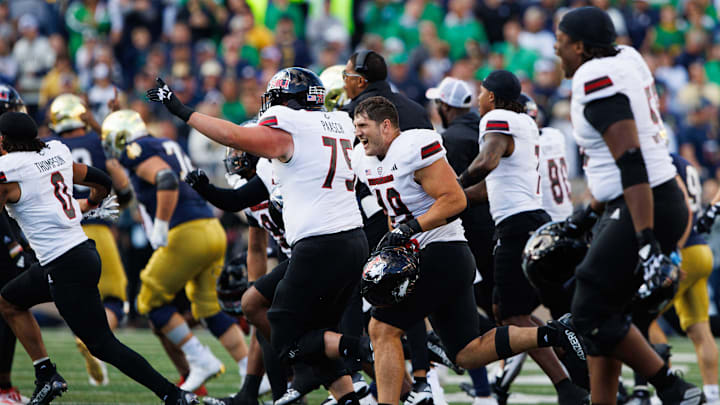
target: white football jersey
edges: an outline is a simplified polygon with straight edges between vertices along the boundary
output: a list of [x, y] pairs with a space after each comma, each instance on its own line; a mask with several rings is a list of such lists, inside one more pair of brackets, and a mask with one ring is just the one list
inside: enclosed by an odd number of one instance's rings
[[496, 109], [487, 113], [482, 117], [479, 128], [480, 132], [479, 144], [482, 151], [485, 135], [489, 133], [500, 133], [512, 136], [514, 143], [513, 153], [508, 157], [501, 157], [499, 165], [485, 178], [491, 214], [496, 224], [509, 217], [518, 213], [542, 209], [542, 201], [540, 184], [539, 161], [540, 145], [538, 128], [533, 119], [528, 115], [502, 109]]
[[[367, 156], [362, 145], [358, 144], [353, 151], [352, 165], [358, 178], [369, 187], [370, 191], [375, 194], [379, 204], [390, 218], [393, 226], [411, 219], [416, 218], [428, 211], [436, 200], [427, 194], [415, 180], [414, 173], [445, 157], [446, 152], [442, 144], [442, 138], [437, 132], [425, 129], [413, 129], [402, 132], [390, 145], [382, 161], [375, 156]], [[452, 241], [466, 241], [460, 218], [448, 224], [414, 235], [413, 239], [417, 241], [421, 249], [431, 242]]]
[[283, 215], [286, 239], [291, 246], [301, 239], [313, 236], [331, 234], [362, 227], [362, 219], [355, 196], [354, 187], [354, 176], [351, 166], [350, 156], [354, 134], [354, 126], [346, 112], [332, 112], [296, 110], [283, 106], [272, 106], [260, 117], [258, 124], [284, 130], [292, 136], [294, 144], [293, 156], [289, 161], [284, 163], [276, 159], [272, 160], [274, 174], [284, 201]]
[[[270, 201], [266, 200], [257, 205], [247, 208], [243, 211], [245, 215], [252, 218], [269, 233], [275, 240], [278, 246], [288, 259], [291, 255], [291, 249], [285, 238], [285, 233], [284, 229], [273, 221], [268, 209]], [[272, 163], [267, 159], [261, 158], [258, 162], [256, 168], [256, 174], [263, 182], [270, 195], [275, 185], [273, 174]], [[241, 182], [233, 182], [229, 181], [230, 184], [235, 190], [245, 184], [245, 181]]]
[[561, 221], [567, 218], [573, 211], [573, 207], [571, 199], [571, 186], [568, 175], [568, 168], [565, 156], [565, 138], [564, 134], [555, 128], [545, 127], [540, 130], [540, 165], [541, 189], [543, 208], [554, 221]]
[[584, 152], [584, 165], [591, 193], [599, 202], [606, 202], [621, 196], [623, 191], [619, 170], [602, 136], [586, 119], [584, 113], [585, 105], [589, 102], [622, 93], [629, 99], [630, 105], [638, 131], [639, 140], [651, 187], [664, 183], [674, 177], [676, 172], [666, 145], [666, 136], [663, 122], [659, 112], [659, 104], [652, 75], [647, 65], [636, 50], [627, 46], [618, 46], [620, 51], [616, 56], [592, 59], [582, 64], [575, 73], [572, 80], [571, 117], [575, 139]]
[[80, 224], [83, 215], [77, 202], [73, 197], [73, 161], [71, 153], [67, 146], [58, 141], [50, 141], [45, 149], [38, 152], [12, 152], [0, 157], [0, 182], [17, 182], [21, 190], [21, 196], [18, 202], [6, 204], [9, 215], [17, 221], [35, 252], [41, 265], [47, 264], [79, 244], [88, 239]]

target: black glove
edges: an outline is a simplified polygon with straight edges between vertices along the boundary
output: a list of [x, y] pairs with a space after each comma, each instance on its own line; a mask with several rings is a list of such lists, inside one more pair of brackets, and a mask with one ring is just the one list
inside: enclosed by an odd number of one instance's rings
[[573, 238], [577, 238], [582, 236], [591, 229], [598, 219], [599, 217], [597, 213], [591, 209], [591, 205], [588, 205], [585, 209], [574, 212], [571, 216], [567, 218], [563, 227], [562, 232], [567, 236]]
[[638, 254], [640, 259], [639, 266], [643, 273], [644, 282], [638, 291], [639, 298], [644, 298], [650, 295], [657, 289], [668, 286], [677, 281], [679, 274], [677, 265], [667, 256], [662, 253], [660, 245], [655, 238], [653, 231], [648, 228], [637, 234], [639, 246]]
[[186, 175], [184, 181], [191, 187], [197, 191], [205, 190], [209, 184], [209, 180], [207, 176], [202, 169], [195, 169]]
[[386, 233], [381, 240], [378, 246], [380, 248], [384, 247], [405, 246], [409, 243], [412, 236], [423, 231], [416, 219], [412, 219], [412, 220], [402, 223], [392, 230]]
[[162, 102], [165, 107], [173, 114], [181, 119], [185, 122], [187, 122], [194, 111], [193, 109], [184, 105], [177, 97], [169, 87], [159, 76], [156, 80], [158, 87], [147, 90], [146, 95], [150, 101], [158, 102]]
[[714, 223], [715, 218], [717, 214], [720, 209], [720, 202], [709, 206], [698, 218], [694, 227], [695, 231], [701, 233], [709, 233]]

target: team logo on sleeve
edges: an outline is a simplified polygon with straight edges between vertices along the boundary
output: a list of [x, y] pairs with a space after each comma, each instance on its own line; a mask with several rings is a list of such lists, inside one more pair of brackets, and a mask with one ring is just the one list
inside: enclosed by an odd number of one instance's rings
[[586, 95], [596, 91], [598, 91], [613, 85], [612, 81], [608, 76], [604, 76], [599, 78], [585, 82], [584, 86], [584, 90]]
[[509, 131], [509, 124], [507, 121], [497, 120], [488, 120], [486, 124], [486, 131]]
[[442, 145], [438, 142], [440, 141], [436, 141], [426, 146], [424, 146], [421, 150], [421, 158], [424, 159], [433, 155], [441, 151], [442, 149]]
[[141, 147], [138, 143], [134, 142], [126, 146], [126, 153], [129, 159], [135, 159], [140, 156], [142, 152], [142, 148]]

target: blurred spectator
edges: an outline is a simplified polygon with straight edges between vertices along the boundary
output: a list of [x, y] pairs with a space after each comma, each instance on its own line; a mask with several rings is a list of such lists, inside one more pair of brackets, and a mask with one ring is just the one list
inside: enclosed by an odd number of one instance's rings
[[362, 19], [364, 26], [365, 34], [376, 34], [384, 38], [394, 37], [398, 37], [400, 29], [399, 24], [400, 17], [403, 12], [403, 7], [400, 3], [388, 0], [373, 0], [366, 3]]
[[551, 105], [558, 98], [557, 89], [561, 82], [562, 78], [562, 72], [555, 59], [542, 59], [535, 62], [534, 67], [534, 86], [532, 91], [534, 94], [534, 99], [538, 106], [545, 114], [549, 113]]
[[662, 7], [660, 13], [660, 19], [659, 23], [652, 31], [653, 40], [651, 49], [656, 52], [668, 51], [673, 54], [679, 54], [684, 42], [684, 29], [682, 28], [678, 19], [676, 10], [672, 5], [668, 4]]
[[83, 40], [83, 35], [87, 32], [97, 35], [104, 35], [109, 33], [110, 29], [110, 18], [105, 1], [95, 0], [84, 0], [72, 2], [65, 13], [65, 21], [69, 36], [69, 40], [68, 44], [71, 57], [74, 58], [75, 54], [82, 44]]
[[503, 41], [503, 26], [511, 19], [518, 18], [520, 14], [521, 8], [518, 2], [514, 1], [492, 0], [487, 0], [483, 1], [476, 1], [474, 11], [476, 15], [482, 23], [486, 32], [489, 42], [492, 44]]
[[650, 6], [649, 0], [634, 0], [627, 19], [628, 35], [630, 39], [630, 44], [640, 50], [646, 49], [649, 46], [651, 38], [647, 36], [649, 29], [658, 22], [659, 18], [658, 12]]
[[403, 12], [399, 22], [399, 35], [403, 42], [407, 51], [412, 51], [415, 47], [419, 45], [420, 38], [419, 27], [419, 22], [426, 21], [432, 23], [435, 27], [439, 27], [442, 23], [444, 16], [444, 11], [438, 5], [431, 1], [427, 0], [408, 0], [405, 4]]
[[243, 105], [240, 101], [239, 96], [238, 84], [233, 76], [225, 76], [221, 81], [220, 88], [224, 101], [221, 107], [221, 114], [223, 118], [235, 123], [239, 124], [248, 119], [247, 114]]
[[179, 11], [177, 15], [177, 20], [186, 23], [191, 32], [192, 40], [195, 41], [206, 38], [212, 38], [219, 34], [218, 30], [222, 21], [220, 21], [220, 6], [213, 0], [188, 0], [185, 4]]
[[478, 46], [485, 46], [487, 43], [487, 38], [481, 23], [475, 17], [472, 13], [472, 0], [450, 0], [448, 4], [448, 12], [445, 17], [440, 33], [440, 37], [450, 44], [453, 44], [450, 49], [450, 58], [454, 61], [468, 55], [467, 49], [470, 47], [470, 43], [473, 42]]
[[261, 72], [260, 79], [261, 83], [267, 83], [281, 67], [282, 55], [280, 51], [277, 47], [271, 46], [262, 49], [261, 54], [260, 66]]
[[420, 70], [420, 78], [425, 88], [440, 82], [442, 79], [451, 68], [452, 64], [449, 58], [450, 47], [446, 42], [437, 40], [431, 43], [429, 50], [429, 56], [422, 64]]
[[265, 26], [271, 30], [276, 31], [277, 25], [281, 19], [286, 17], [292, 19], [294, 32], [297, 38], [304, 39], [305, 37], [305, 15], [299, 3], [286, 0], [269, 0], [265, 16]]
[[676, 58], [675, 63], [680, 65], [687, 69], [691, 63], [704, 58], [705, 51], [707, 44], [707, 34], [701, 30], [697, 29], [689, 29], [685, 35], [685, 47], [681, 54]]
[[337, 17], [330, 13], [331, 0], [323, 0], [322, 12], [314, 17], [308, 18], [306, 26], [307, 43], [311, 45], [312, 55], [316, 60], [324, 48], [330, 43], [336, 43], [341, 48], [340, 51], [344, 51], [349, 45], [349, 33], [343, 22]]
[[704, 65], [701, 60], [691, 64], [688, 69], [689, 77], [689, 82], [678, 92], [678, 101], [688, 109], [696, 108], [700, 104], [703, 99], [709, 101], [715, 106], [720, 105], [720, 85], [708, 81], [705, 74]]
[[[655, 76], [656, 81], [665, 83], [670, 94], [670, 98], [674, 100], [676, 98], [677, 94], [686, 84], [688, 80], [688, 75], [687, 71], [683, 66], [674, 64], [674, 59], [670, 53], [671, 52], [662, 52], [656, 56], [656, 67], [653, 72]], [[682, 111], [682, 106], [674, 105], [672, 110], [677, 111]]]
[[32, 115], [36, 111], [39, 97], [39, 91], [43, 76], [53, 67], [55, 59], [55, 54], [47, 38], [39, 34], [37, 20], [33, 15], [27, 14], [21, 17], [18, 22], [18, 27], [21, 37], [15, 44], [13, 50], [13, 56], [18, 63], [19, 69], [19, 77], [17, 83], [17, 88], [22, 95], [25, 103]]
[[283, 16], [278, 20], [275, 28], [276, 40], [276, 44], [281, 53], [281, 67], [302, 66], [309, 66], [312, 62], [308, 49], [304, 41], [296, 37], [296, 32], [294, 28], [294, 20], [288, 16]]
[[97, 59], [100, 52], [100, 44], [96, 35], [90, 31], [83, 34], [84, 40], [82, 45], [75, 54], [75, 59], [74, 59], [78, 74], [82, 83], [87, 85], [91, 79], [91, 71]]
[[10, 46], [12, 42], [4, 40], [0, 40], [0, 81], [10, 84], [13, 84], [18, 76], [19, 68], [18, 64], [14, 56], [12, 55]]
[[717, 116], [718, 110], [712, 103], [705, 99], [701, 99], [697, 105], [687, 116], [687, 123], [681, 130], [679, 137], [679, 154], [692, 163], [696, 168], [701, 169], [701, 176], [705, 178], [709, 177], [719, 179], [718, 173], [716, 172], [720, 164], [720, 144], [717, 138], [718, 129]]
[[628, 31], [625, 19], [622, 12], [618, 9], [613, 6], [610, 0], [591, 0], [590, 5], [597, 7], [605, 11], [610, 17], [612, 21], [616, 31], [618, 37], [628, 37]]
[[145, 27], [140, 26], [133, 28], [131, 35], [131, 47], [128, 47], [121, 55], [121, 59], [120, 63], [123, 69], [123, 83], [127, 88], [127, 84], [131, 83], [133, 78], [137, 72], [145, 66], [152, 44], [152, 39], [150, 31]]
[[[225, 170], [222, 162], [225, 157], [225, 147], [201, 134], [196, 129], [191, 129], [188, 139], [188, 154], [193, 163], [196, 167], [205, 171], [210, 178], [211, 182], [216, 184], [223, 181]], [[208, 103], [202, 102], [197, 107], [197, 111], [214, 117], [220, 117], [220, 106], [214, 103]]]
[[39, 97], [39, 108], [44, 109], [48, 104], [52, 100], [59, 95], [65, 93], [76, 93], [80, 91], [79, 81], [77, 76], [73, 70], [71, 62], [68, 55], [60, 54], [55, 61], [55, 65], [42, 80]]
[[398, 92], [402, 93], [412, 100], [422, 105], [428, 101], [425, 97], [425, 88], [415, 73], [409, 70], [407, 54], [401, 53], [391, 56], [389, 59], [388, 80], [394, 85]]
[[[516, 74], [521, 74], [527, 77], [533, 77], [535, 61], [539, 58], [537, 53], [531, 49], [526, 48], [520, 43], [521, 33], [521, 28], [519, 22], [512, 20], [505, 24], [504, 31], [505, 42], [493, 44], [494, 50], [502, 54], [504, 58], [504, 68]], [[531, 41], [527, 35], [526, 40]], [[538, 39], [541, 37], [533, 37]]]
[[58, 15], [51, 5], [53, 3], [46, 0], [8, 0], [11, 18], [18, 19], [26, 14], [32, 14], [37, 20], [42, 33], [46, 35], [57, 32], [64, 24], [62, 21], [62, 16]]
[[553, 33], [545, 29], [545, 23], [547, 19], [543, 10], [539, 7], [531, 7], [526, 10], [523, 20], [524, 24], [524, 30], [518, 35], [518, 42], [521, 47], [536, 52], [540, 57], [551, 59], [555, 57], [554, 49], [555, 37]]
[[707, 53], [708, 59], [704, 66], [706, 76], [709, 81], [713, 83], [720, 84], [720, 43], [714, 43], [708, 51]]
[[98, 122], [102, 122], [106, 116], [110, 113], [108, 102], [116, 97], [116, 88], [112, 85], [110, 67], [104, 63], [98, 63], [93, 69], [93, 85], [88, 92], [88, 101], [89, 107], [92, 111], [95, 118]]
[[208, 60], [202, 64], [200, 68], [201, 88], [201, 93], [203, 96], [203, 102], [214, 102], [222, 104], [223, 97], [220, 91], [220, 78], [222, 75], [222, 66], [215, 60]]
[[4, 42], [11, 42], [15, 40], [15, 30], [13, 22], [11, 21], [10, 12], [7, 2], [0, 2], [0, 39]]

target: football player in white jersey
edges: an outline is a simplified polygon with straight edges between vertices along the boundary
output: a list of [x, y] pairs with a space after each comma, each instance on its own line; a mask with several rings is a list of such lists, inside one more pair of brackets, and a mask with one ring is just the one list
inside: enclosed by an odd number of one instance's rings
[[677, 282], [677, 267], [669, 258], [687, 226], [689, 218], [685, 197], [675, 178], [676, 172], [667, 149], [652, 74], [640, 54], [631, 47], [614, 45], [616, 34], [611, 19], [604, 11], [593, 7], [583, 7], [568, 11], [558, 25], [555, 49], [561, 60], [565, 76], [572, 79], [571, 116], [575, 139], [585, 152], [585, 172], [593, 199], [587, 209], [569, 218], [564, 231], [569, 235], [580, 235], [590, 228], [600, 216], [589, 251], [576, 270], [576, 287], [572, 304], [573, 322], [587, 345], [592, 403], [615, 404], [618, 377], [623, 362], [648, 379], [664, 404], [697, 404], [702, 402], [702, 391], [668, 371], [668, 367], [630, 321], [629, 313], [633, 298], [642, 284], [642, 292], [654, 292]]
[[[361, 102], [354, 113], [355, 133], [361, 143], [353, 152], [352, 166], [359, 180], [367, 184], [389, 216], [392, 228], [380, 242], [379, 252], [412, 245], [419, 247], [419, 274], [412, 293], [399, 302], [389, 297], [373, 309], [369, 329], [375, 353], [375, 367], [379, 404], [398, 404], [404, 371], [401, 339], [404, 331], [425, 317], [429, 317], [434, 329], [443, 341], [451, 358], [460, 366], [469, 369], [524, 351], [562, 343], [558, 333], [562, 325], [523, 328], [504, 326], [492, 330], [481, 336], [473, 289], [475, 262], [465, 239], [459, 215], [467, 206], [466, 198], [456, 181], [456, 175], [446, 159], [441, 136], [433, 130], [411, 130], [400, 132], [397, 111], [390, 101], [382, 97], [371, 97]], [[406, 280], [398, 279], [401, 288]], [[382, 264], [382, 256], [374, 256]], [[376, 285], [388, 285], [379, 280]], [[368, 290], [365, 294], [378, 295]]]
[[[520, 82], [514, 74], [503, 70], [495, 70], [483, 80], [478, 99], [479, 110], [482, 115], [480, 123], [480, 153], [460, 177], [461, 185], [468, 187], [484, 180], [490, 207], [490, 212], [495, 222], [498, 238], [495, 250], [495, 281], [493, 308], [496, 321], [502, 325], [539, 326], [543, 324], [530, 314], [540, 305], [539, 297], [524, 275], [522, 268], [522, 252], [531, 233], [551, 218], [543, 209], [541, 192], [539, 131], [533, 119], [524, 113], [525, 107], [517, 101], [521, 91]], [[588, 394], [585, 390], [573, 384], [556, 355], [551, 349], [544, 348], [530, 351], [529, 355], [537, 362], [555, 385], [559, 404], [582, 404]]]
[[286, 238], [292, 249], [292, 257], [285, 275], [278, 285], [268, 316], [271, 326], [271, 343], [283, 360], [310, 365], [340, 404], [358, 404], [350, 376], [343, 371], [344, 365], [341, 360], [331, 360], [323, 356], [313, 357], [314, 350], [304, 347], [304, 342], [320, 335], [321, 343], [323, 329], [335, 329], [349, 297], [359, 280], [363, 265], [368, 253], [367, 241], [361, 229], [362, 222], [354, 192], [354, 177], [350, 164], [349, 154], [352, 149], [353, 124], [345, 112], [322, 112], [325, 91], [318, 76], [304, 68], [286, 68], [277, 73], [270, 81], [263, 99], [263, 111], [256, 127], [247, 128], [199, 113], [182, 104], [162, 80], [158, 80], [159, 87], [149, 90], [147, 96], [152, 101], [161, 102], [174, 114], [206, 136], [222, 144], [246, 151], [254, 155], [271, 159], [284, 202], [283, 217]]
[[[0, 118], [0, 206], [5, 206], [12, 217], [16, 219], [38, 257], [39, 262], [10, 282], [0, 292], [0, 310], [33, 361], [36, 375], [36, 388], [30, 404], [47, 404], [67, 390], [67, 384], [50, 361], [43, 343], [39, 327], [29, 309], [36, 304], [53, 301], [70, 328], [83, 341], [94, 356], [115, 366], [127, 375], [150, 389], [167, 404], [177, 405], [198, 403], [195, 395], [180, 390], [154, 370], [141, 356], [124, 345], [115, 338], [108, 325], [98, 288], [101, 264], [94, 242], [86, 237], [80, 224], [82, 213], [101, 205], [111, 189], [112, 181], [109, 176], [98, 169], [73, 162], [70, 150], [59, 141], [51, 141], [47, 144], [37, 139], [37, 127], [28, 114], [16, 112], [6, 112]], [[89, 198], [79, 201], [73, 198], [72, 188], [75, 183], [91, 187]]]
[[[539, 129], [540, 139], [540, 168], [542, 203], [543, 208], [553, 221], [562, 221], [572, 214], [573, 206], [571, 199], [571, 186], [568, 176], [568, 169], [565, 156], [565, 137], [563, 133], [553, 127], [544, 127]], [[525, 106], [525, 112], [537, 122], [538, 116], [538, 105], [527, 95], [523, 92], [518, 100], [521, 105]]]

